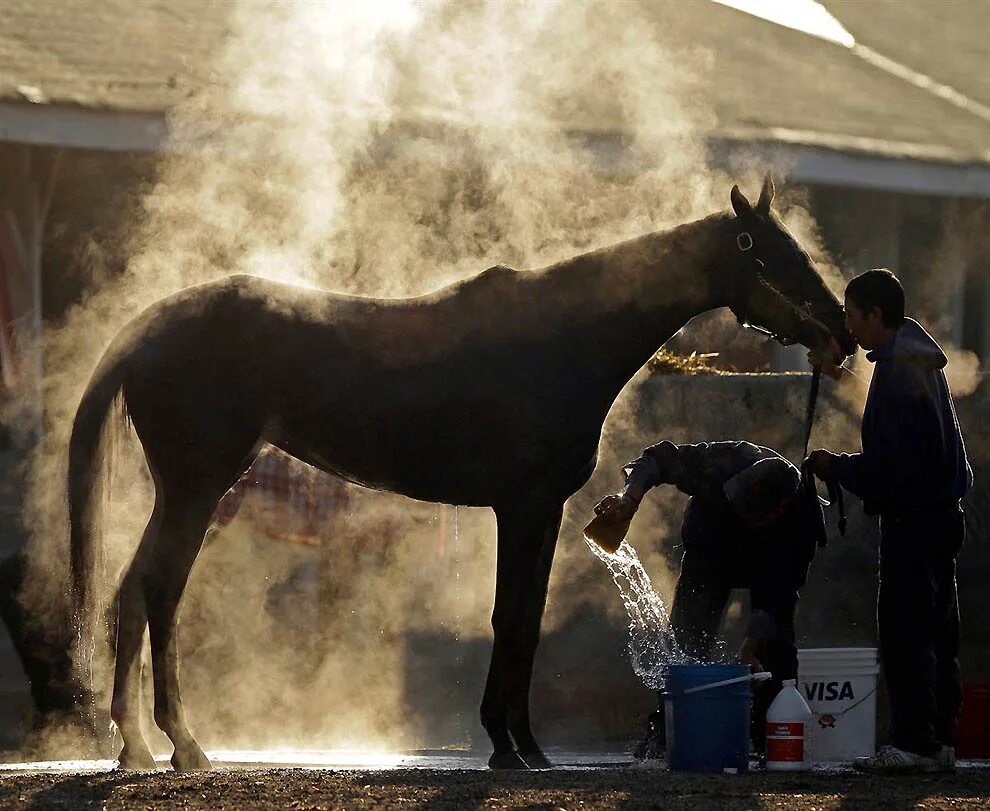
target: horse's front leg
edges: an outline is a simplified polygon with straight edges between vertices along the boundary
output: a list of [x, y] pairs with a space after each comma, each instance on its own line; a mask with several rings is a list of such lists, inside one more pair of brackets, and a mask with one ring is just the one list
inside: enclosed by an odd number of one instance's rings
[[481, 720], [493, 743], [494, 752], [489, 761], [491, 768], [544, 768], [550, 766], [532, 734], [529, 715], [529, 689], [550, 571], [562, 514], [562, 504], [530, 499], [496, 507], [498, 530], [497, 578], [495, 603], [492, 619], [494, 638], [492, 658], [481, 711]]

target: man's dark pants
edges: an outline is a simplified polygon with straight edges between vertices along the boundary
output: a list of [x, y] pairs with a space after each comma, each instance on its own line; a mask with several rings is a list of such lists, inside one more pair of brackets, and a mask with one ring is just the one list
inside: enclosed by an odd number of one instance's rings
[[952, 747], [961, 700], [961, 679], [958, 659], [959, 641], [959, 618], [956, 583], [956, 556], [966, 535], [962, 509], [952, 507], [897, 516], [881, 516], [880, 584], [877, 613], [881, 658], [891, 706], [890, 741], [897, 748], [927, 756], [935, 755], [944, 744]]

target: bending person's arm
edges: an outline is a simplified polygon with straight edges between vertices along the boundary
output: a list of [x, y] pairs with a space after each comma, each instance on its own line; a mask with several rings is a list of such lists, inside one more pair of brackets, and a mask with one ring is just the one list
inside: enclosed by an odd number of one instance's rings
[[748, 442], [730, 441], [677, 445], [666, 440], [645, 449], [641, 456], [621, 468], [626, 480], [625, 494], [637, 503], [648, 490], [661, 484], [671, 484], [688, 495], [694, 495], [714, 485], [720, 484], [760, 459], [778, 456], [775, 452]]
[[[751, 588], [751, 612], [744, 639], [739, 651], [740, 663], [752, 665], [755, 673], [767, 669], [768, 663], [765, 658], [770, 642], [776, 641], [793, 645], [793, 623], [798, 595], [796, 591], [785, 591], [778, 588]], [[789, 677], [785, 674], [774, 673], [778, 678]]]

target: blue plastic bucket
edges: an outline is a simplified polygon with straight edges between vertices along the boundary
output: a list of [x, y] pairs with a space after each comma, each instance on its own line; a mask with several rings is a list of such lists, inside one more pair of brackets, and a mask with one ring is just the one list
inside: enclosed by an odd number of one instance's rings
[[722, 772], [726, 767], [742, 771], [748, 769], [751, 701], [751, 688], [749, 680], [686, 694], [685, 690], [729, 679], [747, 676], [750, 672], [749, 665], [671, 665], [668, 670], [664, 693], [667, 756], [668, 766], [671, 770], [695, 772]]

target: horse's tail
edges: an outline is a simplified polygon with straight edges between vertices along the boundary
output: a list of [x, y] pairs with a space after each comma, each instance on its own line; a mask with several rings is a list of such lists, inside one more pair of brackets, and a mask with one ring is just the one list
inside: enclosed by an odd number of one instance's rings
[[[101, 608], [93, 586], [98, 572], [102, 570], [103, 544], [98, 532], [99, 508], [108, 490], [110, 474], [107, 456], [111, 437], [126, 417], [122, 389], [128, 354], [112, 348], [104, 356], [93, 375], [80, 402], [74, 420], [69, 441], [67, 486], [69, 511], [71, 606], [73, 626], [81, 644], [83, 634], [91, 633], [99, 619]], [[114, 421], [107, 420], [111, 410], [115, 410]], [[112, 408], [116, 402], [120, 409]]]

